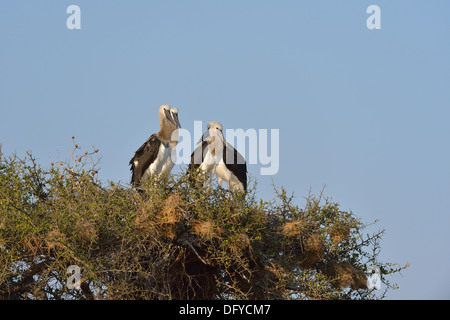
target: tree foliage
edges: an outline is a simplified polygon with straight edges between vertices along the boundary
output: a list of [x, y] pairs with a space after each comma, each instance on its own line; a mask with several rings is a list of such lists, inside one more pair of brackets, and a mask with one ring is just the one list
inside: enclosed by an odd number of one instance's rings
[[[5, 299], [366, 299], [383, 298], [388, 290], [394, 287], [387, 279], [404, 268], [377, 260], [383, 230], [367, 236], [362, 232], [367, 226], [351, 213], [340, 209], [339, 204], [324, 196], [308, 195], [302, 208], [294, 204], [293, 199], [283, 188], [276, 188], [273, 201], [263, 201], [256, 198], [256, 182], [246, 195], [231, 194], [214, 184], [208, 189], [195, 185], [183, 174], [156, 181], [148, 181], [140, 190], [110, 181], [105, 186], [98, 177], [97, 150], [81, 153], [75, 143], [70, 162], [53, 163], [44, 169], [29, 152], [23, 160], [15, 155], [1, 158], [0, 167], [0, 298]], [[381, 277], [385, 289], [376, 291], [367, 287], [367, 266], [377, 264], [381, 269]], [[81, 269], [81, 286], [73, 289], [67, 284], [71, 274], [66, 271], [73, 264]]]

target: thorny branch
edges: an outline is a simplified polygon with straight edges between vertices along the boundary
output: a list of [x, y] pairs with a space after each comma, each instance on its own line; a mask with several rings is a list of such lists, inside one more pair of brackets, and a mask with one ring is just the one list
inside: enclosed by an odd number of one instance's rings
[[[98, 149], [78, 155], [80, 148], [72, 138], [74, 147], [68, 162], [60, 161], [48, 171], [41, 169], [31, 154], [26, 162], [14, 157], [1, 163], [0, 170], [0, 298], [31, 299], [371, 299], [376, 297], [374, 292], [367, 288], [364, 271], [367, 264], [376, 261], [383, 270], [383, 281], [389, 290], [393, 287], [388, 280], [388, 275], [398, 273], [404, 268], [378, 261], [382, 232], [363, 238], [364, 225], [350, 213], [341, 211], [338, 205], [323, 196], [323, 190], [317, 198], [310, 194], [301, 208], [294, 204], [294, 197], [287, 194], [284, 188], [279, 188], [273, 201], [256, 200], [254, 188], [245, 197], [236, 193], [231, 197], [224, 196], [226, 191], [213, 187], [206, 189], [194, 185], [184, 173], [163, 181], [147, 181], [142, 187], [142, 194], [129, 186], [110, 182], [110, 187], [102, 187], [96, 179], [98, 161], [93, 158]], [[68, 289], [66, 268], [74, 263], [83, 269], [80, 290]], [[46, 194], [45, 201], [36, 200], [37, 188]]]

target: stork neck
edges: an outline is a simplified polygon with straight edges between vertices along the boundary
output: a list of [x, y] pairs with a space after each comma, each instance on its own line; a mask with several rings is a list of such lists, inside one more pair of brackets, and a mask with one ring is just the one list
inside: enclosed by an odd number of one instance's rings
[[179, 139], [179, 136], [178, 129], [172, 125], [171, 128], [172, 128], [171, 135], [171, 139], [170, 137], [171, 143], [173, 143], [177, 144]]
[[163, 119], [162, 121], [161, 119], [161, 127], [159, 132], [158, 133], [159, 138], [165, 143], [168, 143], [170, 140], [172, 132], [171, 125], [169, 124], [167, 120]]

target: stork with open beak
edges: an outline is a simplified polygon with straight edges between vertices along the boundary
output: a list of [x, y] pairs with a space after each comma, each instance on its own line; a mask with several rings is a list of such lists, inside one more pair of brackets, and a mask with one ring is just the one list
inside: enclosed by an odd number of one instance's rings
[[177, 125], [172, 116], [169, 105], [161, 105], [159, 109], [160, 130], [156, 133], [152, 134], [141, 146], [130, 161], [132, 176], [131, 183], [136, 186], [140, 185], [143, 179], [147, 177], [161, 176], [163, 166], [167, 161], [170, 156], [171, 151], [170, 144], [171, 135], [173, 130]]

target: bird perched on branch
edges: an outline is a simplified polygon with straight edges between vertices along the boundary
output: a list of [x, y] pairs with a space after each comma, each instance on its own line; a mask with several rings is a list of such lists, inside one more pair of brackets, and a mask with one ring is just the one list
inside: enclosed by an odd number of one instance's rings
[[229, 190], [240, 190], [246, 192], [247, 188], [247, 168], [245, 159], [235, 148], [226, 141], [223, 135], [223, 127], [221, 123], [214, 121], [208, 123], [208, 128], [198, 143], [199, 145], [191, 155], [191, 161], [188, 170], [190, 172], [196, 172], [200, 171], [205, 173], [211, 179], [214, 174], [217, 176], [220, 187], [225, 179]]
[[179, 137], [178, 130], [181, 127], [178, 116], [178, 109], [175, 107], [172, 108], [170, 108], [170, 111], [173, 122], [174, 121], [175, 125], [174, 126], [171, 122], [172, 130], [171, 137], [169, 142], [170, 146], [170, 155], [167, 160], [164, 164], [162, 168], [162, 174], [169, 174], [173, 168], [177, 158], [175, 149], [178, 142]]
[[135, 153], [129, 163], [132, 167], [130, 169], [132, 173], [131, 183], [136, 186], [140, 185], [143, 179], [147, 177], [159, 177], [163, 172], [163, 168], [171, 153], [170, 141], [173, 130], [179, 125], [179, 122], [174, 120], [169, 105], [160, 105], [159, 112], [160, 128], [159, 132], [152, 134], [141, 146]]

